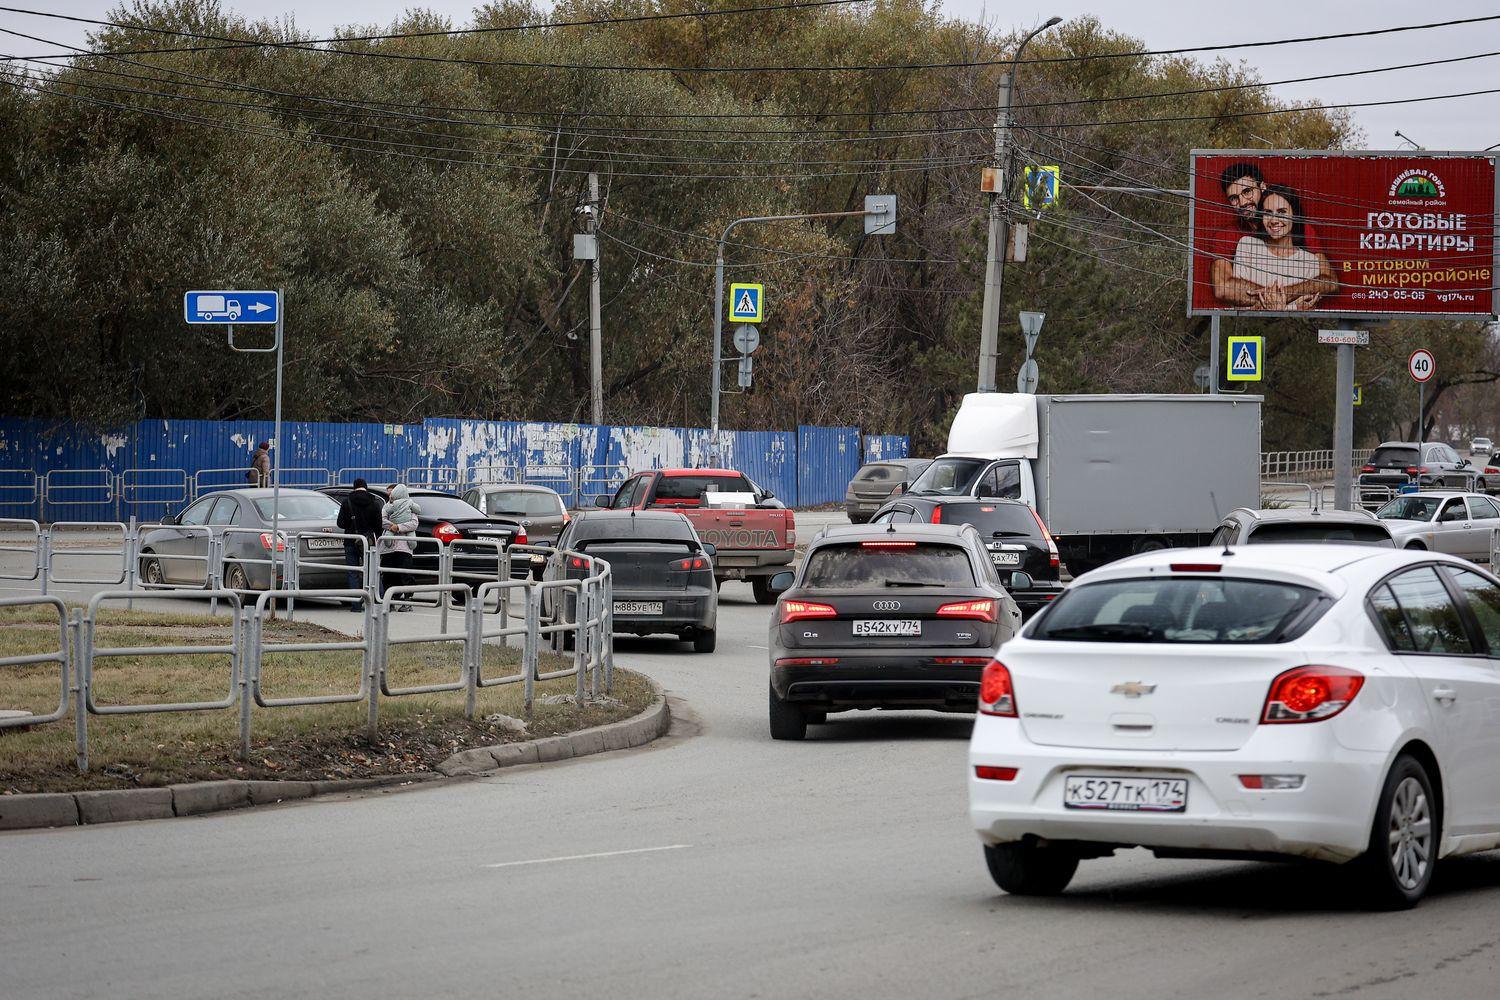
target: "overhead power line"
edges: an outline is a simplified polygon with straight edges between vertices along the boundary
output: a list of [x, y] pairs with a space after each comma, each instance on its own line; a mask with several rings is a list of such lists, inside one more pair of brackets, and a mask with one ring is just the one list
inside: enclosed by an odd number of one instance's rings
[[[699, 74], [706, 73], [843, 72], [874, 72], [969, 68], [1009, 64], [1009, 58], [875, 64], [834, 64], [713, 66], [671, 65], [603, 64], [473, 58], [387, 51], [382, 49], [348, 49], [322, 46], [302, 41], [261, 41], [173, 29], [156, 28], [68, 16], [72, 20], [109, 27], [149, 31], [210, 42], [232, 43], [233, 47], [261, 47], [332, 55], [460, 65], [589, 71]], [[1500, 14], [1355, 31], [1171, 49], [1092, 53], [1087, 55], [1034, 57], [1029, 63], [1072, 63], [1237, 50], [1377, 36], [1475, 24], [1500, 20]], [[151, 55], [184, 52], [212, 51], [224, 46], [189, 46], [184, 47], [91, 52], [96, 55]], [[56, 16], [49, 12], [0, 6], [0, 11], [42, 16]], [[43, 61], [73, 57], [65, 52], [24, 57]], [[390, 35], [387, 40], [396, 40], [406, 36]]]

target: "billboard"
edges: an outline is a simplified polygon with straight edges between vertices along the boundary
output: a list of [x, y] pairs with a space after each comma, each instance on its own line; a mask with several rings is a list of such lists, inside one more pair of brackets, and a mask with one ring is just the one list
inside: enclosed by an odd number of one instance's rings
[[1396, 152], [1194, 150], [1191, 159], [1189, 314], [1288, 315], [1494, 317], [1496, 184], [1494, 159], [1488, 154]]

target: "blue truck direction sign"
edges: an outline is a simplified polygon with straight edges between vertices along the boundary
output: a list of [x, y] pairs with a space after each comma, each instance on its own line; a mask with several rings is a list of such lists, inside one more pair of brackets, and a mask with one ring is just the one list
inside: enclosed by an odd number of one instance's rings
[[215, 325], [246, 324], [275, 325], [280, 319], [279, 292], [268, 290], [197, 290], [186, 292], [184, 296], [185, 322], [194, 325]]

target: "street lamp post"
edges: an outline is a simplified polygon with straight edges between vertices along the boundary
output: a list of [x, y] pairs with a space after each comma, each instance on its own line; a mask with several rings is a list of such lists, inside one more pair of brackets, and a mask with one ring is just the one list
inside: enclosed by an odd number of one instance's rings
[[1027, 44], [1038, 34], [1062, 21], [1061, 17], [1053, 17], [1025, 36], [1016, 49], [999, 89], [997, 118], [995, 125], [995, 159], [998, 172], [996, 190], [992, 192], [989, 209], [987, 263], [983, 302], [978, 382], [978, 390], [982, 392], [997, 392], [995, 371], [998, 346], [998, 329], [1002, 295], [1003, 272], [1009, 229], [1006, 205], [1009, 151], [1011, 136], [1011, 106], [1016, 68]]

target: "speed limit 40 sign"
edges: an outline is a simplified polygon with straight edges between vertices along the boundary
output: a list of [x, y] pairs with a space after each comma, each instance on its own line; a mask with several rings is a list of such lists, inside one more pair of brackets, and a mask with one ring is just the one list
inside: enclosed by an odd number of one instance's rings
[[1410, 355], [1408, 366], [1409, 373], [1413, 379], [1419, 383], [1424, 383], [1432, 378], [1435, 373], [1435, 362], [1432, 354], [1424, 349], [1418, 349]]

